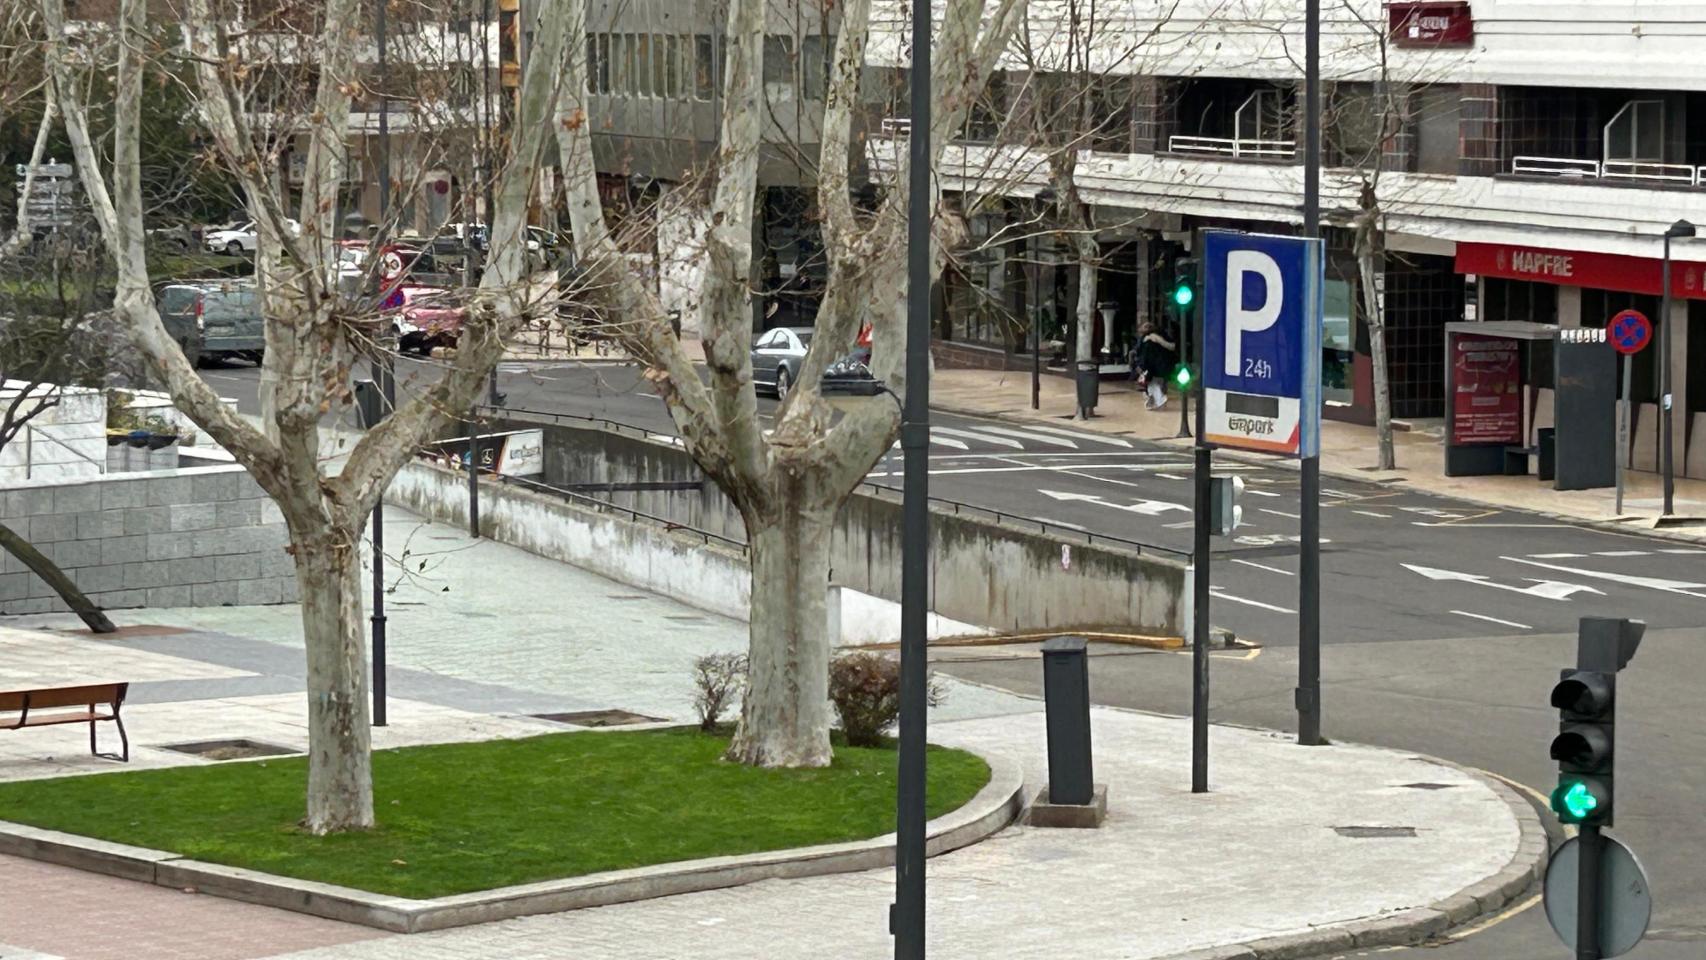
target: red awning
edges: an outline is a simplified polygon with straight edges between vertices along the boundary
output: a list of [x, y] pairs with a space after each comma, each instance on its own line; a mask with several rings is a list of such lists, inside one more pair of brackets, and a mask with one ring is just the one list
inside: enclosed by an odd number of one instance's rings
[[[1458, 242], [1456, 246], [1456, 272], [1551, 284], [1659, 295], [1662, 287], [1662, 263], [1661, 259], [1492, 243]], [[1706, 265], [1672, 260], [1672, 295], [1679, 298], [1706, 299]]]

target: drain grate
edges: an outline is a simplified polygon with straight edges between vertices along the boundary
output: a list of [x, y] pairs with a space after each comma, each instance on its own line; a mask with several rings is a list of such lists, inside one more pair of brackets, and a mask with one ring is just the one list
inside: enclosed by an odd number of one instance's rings
[[586, 727], [606, 727], [655, 722], [660, 722], [664, 719], [643, 715], [620, 709], [599, 710], [536, 714], [529, 715], [535, 718], [549, 721]]
[[234, 738], [163, 745], [161, 749], [197, 756], [207, 760], [220, 761], [247, 759], [265, 757], [299, 755], [300, 750], [245, 738]]
[[1417, 836], [1415, 828], [1407, 826], [1339, 826], [1333, 828], [1335, 832], [1344, 837], [1361, 839], [1366, 838], [1401, 838]]
[[1405, 788], [1423, 790], [1441, 790], [1453, 788], [1456, 785], [1427, 782], [1419, 782], [1400, 785], [1401, 788]]

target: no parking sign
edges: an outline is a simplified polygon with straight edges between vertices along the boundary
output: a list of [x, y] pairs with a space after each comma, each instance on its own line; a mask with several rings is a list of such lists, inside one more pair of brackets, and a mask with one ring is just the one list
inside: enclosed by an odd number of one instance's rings
[[1615, 350], [1620, 354], [1631, 355], [1637, 353], [1648, 345], [1651, 339], [1652, 327], [1648, 318], [1640, 311], [1629, 309], [1619, 313], [1612, 318], [1608, 326], [1610, 340]]

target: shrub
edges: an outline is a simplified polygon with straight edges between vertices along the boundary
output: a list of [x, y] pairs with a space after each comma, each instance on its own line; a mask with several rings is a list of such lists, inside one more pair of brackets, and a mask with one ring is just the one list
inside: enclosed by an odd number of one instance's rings
[[694, 704], [700, 720], [700, 729], [707, 732], [714, 729], [723, 713], [743, 691], [746, 684], [748, 661], [745, 655], [729, 653], [719, 653], [698, 657], [694, 663], [694, 682], [696, 689]]
[[[842, 730], [849, 746], [877, 746], [882, 744], [883, 733], [898, 721], [900, 706], [900, 672], [898, 660], [873, 652], [854, 652], [835, 658], [830, 667], [830, 697], [840, 718]], [[939, 705], [945, 698], [945, 689], [931, 677], [927, 695], [930, 706]]]

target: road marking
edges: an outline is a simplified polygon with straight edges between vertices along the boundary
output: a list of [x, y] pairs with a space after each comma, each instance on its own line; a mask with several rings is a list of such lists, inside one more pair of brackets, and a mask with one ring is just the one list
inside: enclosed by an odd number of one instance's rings
[[1391, 518], [1391, 515], [1367, 510], [1354, 510], [1353, 512], [1360, 515], [1377, 518], [1386, 519]]
[[[963, 441], [941, 437], [935, 435], [940, 428], [932, 428], [930, 439], [932, 443], [963, 451], [969, 450], [968, 445]], [[897, 440], [895, 446], [899, 448], [899, 443]]]
[[1584, 558], [1586, 554], [1565, 552], [1563, 553], [1555, 553], [1528, 555], [1532, 558], [1539, 559], [1569, 559]]
[[1050, 434], [1086, 442], [1100, 443], [1125, 449], [1132, 449], [1132, 444], [1128, 441], [1121, 438], [1067, 430], [1053, 427], [1036, 425], [1027, 425], [1027, 430]]
[[1261, 512], [1299, 520], [1301, 515], [1267, 508], [1259, 508]]
[[1234, 558], [1232, 562], [1270, 572], [1287, 576], [1295, 576], [1293, 572], [1278, 568], [1247, 560]]
[[1563, 528], [1580, 529], [1570, 524], [1558, 523], [1501, 523], [1465, 525], [1454, 521], [1442, 522], [1412, 521], [1412, 525], [1423, 527], [1471, 527], [1475, 529], [1514, 528], [1528, 529], [1545, 528]]
[[1413, 572], [1435, 581], [1460, 581], [1552, 600], [1566, 601], [1576, 592], [1586, 592], [1604, 596], [1603, 592], [1590, 586], [1545, 580], [1534, 581], [1535, 585], [1531, 587], [1521, 587], [1498, 583], [1486, 575], [1471, 574], [1405, 563], [1400, 565]]
[[1169, 529], [1181, 529], [1194, 527], [1196, 520], [1190, 520], [1165, 524], [1163, 526]]
[[1296, 614], [1295, 610], [1229, 594], [1216, 588], [1211, 590], [1210, 594], [1214, 598], [1247, 605], [1271, 611], [1287, 614]]
[[1659, 553], [1682, 555], [1691, 555], [1706, 554], [1706, 549], [1692, 548], [1666, 548], [1660, 550]]
[[[979, 466], [946, 468], [933, 465], [930, 471], [931, 475], [982, 474], [993, 474], [1019, 472], [1049, 472], [1129, 486], [1141, 485], [1081, 471], [1090, 470], [1113, 470], [1135, 472], [1153, 471], [1166, 466], [1146, 463], [1113, 463], [1078, 465], [1055, 465], [1036, 463], [1026, 463], [995, 458], [996, 462], [1004, 462], [1012, 465], [1006, 466]], [[956, 455], [946, 455], [934, 458], [935, 462], [951, 463], [960, 461], [964, 459]], [[874, 473], [869, 476], [888, 476], [888, 473]]]
[[1188, 479], [1184, 476], [1168, 473], [1158, 473], [1154, 474], [1159, 478], [1176, 481], [1180, 481]]
[[1641, 550], [1628, 550], [1624, 551], [1600, 551], [1593, 554], [1594, 556], [1603, 557], [1626, 557], [1645, 556], [1650, 555], [1651, 551]]
[[684, 446], [684, 442], [680, 437], [664, 435], [652, 433], [648, 433], [646, 437], [649, 440], [663, 442], [671, 444], [675, 446]]
[[994, 426], [981, 426], [977, 428], [979, 432], [1047, 444], [1074, 450], [1078, 449], [1078, 444], [1070, 440], [1044, 434]]
[[1691, 592], [1706, 586], [1706, 583], [1689, 582], [1586, 570], [1515, 557], [1500, 557], [1507, 561], [1561, 571], [1581, 576], [1611, 581], [1632, 586], [1638, 586], [1702, 599], [1706, 599], [1706, 593]]
[[1473, 618], [1519, 629], [1528, 630], [1533, 628], [1528, 625], [1472, 612], [1454, 609], [1449, 612], [1462, 616]]
[[1397, 509], [1407, 512], [1418, 514], [1441, 520], [1450, 520], [1454, 521], [1465, 519], [1466, 515], [1450, 511], [1441, 510], [1436, 508], [1416, 506], [1402, 506]]
[[1109, 502], [1104, 500], [1099, 495], [1043, 489], [1038, 492], [1057, 501], [1074, 502], [1084, 502], [1148, 516], [1154, 516], [1170, 511], [1178, 511], [1189, 512], [1189, 508], [1184, 505], [1170, 502], [1144, 499], [1129, 505]]
[[940, 433], [946, 436], [982, 441], [1008, 447], [1018, 450], [1023, 450], [1023, 445], [1015, 440], [992, 436], [974, 432], [939, 426], [932, 426], [931, 430], [932, 434]]
[[[1284, 543], [1301, 543], [1301, 537], [1297, 535], [1267, 534], [1260, 535], [1241, 536], [1234, 538], [1237, 544], [1249, 546], [1272, 546]], [[1327, 544], [1332, 542], [1329, 538], [1321, 537], [1318, 543]]]
[[1244, 492], [1251, 495], [1274, 498], [1283, 496], [1278, 493], [1250, 488], [1247, 487]]

